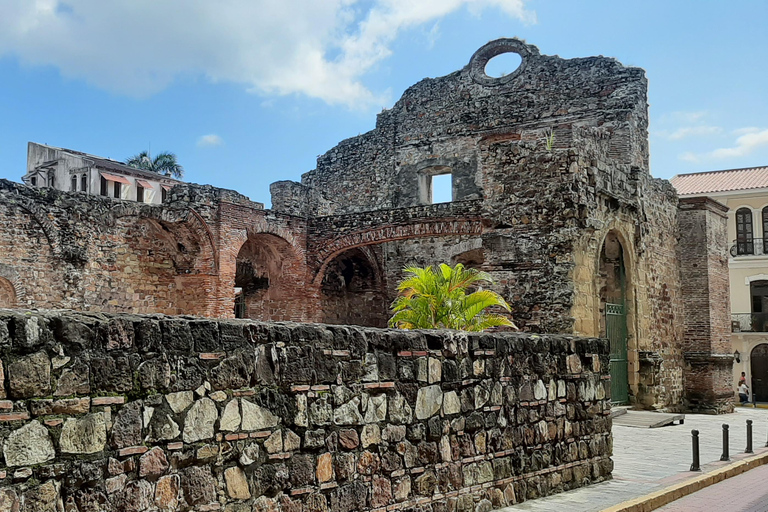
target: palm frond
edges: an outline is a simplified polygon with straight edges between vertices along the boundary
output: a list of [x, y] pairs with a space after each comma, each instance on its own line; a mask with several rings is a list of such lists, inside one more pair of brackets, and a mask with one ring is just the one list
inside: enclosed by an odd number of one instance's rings
[[488, 273], [473, 269], [465, 269], [461, 263], [453, 267], [441, 263], [436, 269], [430, 266], [424, 268], [411, 266], [404, 269], [406, 276], [397, 288], [400, 293], [391, 306], [393, 315], [389, 322], [390, 326], [404, 329], [425, 328], [443, 328], [461, 330], [482, 330], [503, 325], [514, 327], [513, 323], [505, 316], [485, 313], [486, 308], [498, 306], [508, 311], [512, 310], [509, 305], [497, 292], [482, 289], [469, 294], [466, 293], [467, 288], [481, 282], [492, 284], [492, 277]]

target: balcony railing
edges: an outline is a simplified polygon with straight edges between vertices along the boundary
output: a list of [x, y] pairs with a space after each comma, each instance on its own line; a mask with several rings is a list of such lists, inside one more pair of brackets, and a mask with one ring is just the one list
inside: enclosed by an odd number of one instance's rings
[[747, 238], [734, 240], [730, 249], [730, 253], [732, 257], [758, 255], [768, 255], [768, 237], [763, 238]]
[[732, 315], [732, 332], [768, 332], [768, 313], [736, 313]]

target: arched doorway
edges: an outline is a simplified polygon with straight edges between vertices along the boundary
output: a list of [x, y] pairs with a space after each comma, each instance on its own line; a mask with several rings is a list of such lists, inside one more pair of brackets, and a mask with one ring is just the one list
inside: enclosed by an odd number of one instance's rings
[[768, 402], [768, 344], [764, 343], [756, 346], [752, 349], [750, 357], [752, 392], [755, 396], [755, 400], [762, 402]]
[[304, 285], [305, 281], [301, 272], [301, 266], [290, 243], [277, 235], [264, 233], [250, 235], [239, 251], [236, 261], [235, 288], [236, 297], [235, 304], [235, 317], [277, 321], [294, 320], [303, 320]]
[[607, 338], [610, 343], [611, 398], [613, 403], [621, 404], [628, 403], [629, 399], [627, 302], [627, 276], [624, 258], [624, 251], [618, 233], [610, 231], [606, 236], [601, 249], [599, 268], [599, 280], [600, 308], [603, 313], [601, 317], [601, 335]]
[[16, 307], [17, 298], [15, 290], [11, 282], [4, 278], [0, 277], [0, 308], [12, 308]]
[[326, 266], [321, 285], [321, 299], [322, 319], [323, 323], [385, 327], [388, 317], [388, 307], [383, 290], [381, 275], [375, 257], [369, 247], [350, 249], [337, 256]]

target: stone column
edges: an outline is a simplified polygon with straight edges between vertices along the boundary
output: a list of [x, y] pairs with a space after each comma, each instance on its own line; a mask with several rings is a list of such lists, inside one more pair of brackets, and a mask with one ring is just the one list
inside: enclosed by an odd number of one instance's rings
[[680, 198], [678, 220], [680, 233], [679, 254], [683, 299], [685, 311], [685, 328], [683, 341], [685, 396], [685, 404], [690, 411], [718, 414], [732, 412], [734, 395], [732, 379], [733, 354], [731, 340], [727, 224], [727, 206], [706, 197]]

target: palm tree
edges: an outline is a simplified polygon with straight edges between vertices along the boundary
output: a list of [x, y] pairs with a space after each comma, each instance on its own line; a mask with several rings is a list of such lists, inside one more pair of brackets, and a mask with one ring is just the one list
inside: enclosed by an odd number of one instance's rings
[[510, 312], [510, 307], [500, 295], [490, 290], [481, 289], [467, 294], [467, 289], [472, 286], [477, 286], [482, 282], [492, 283], [491, 275], [475, 269], [466, 269], [459, 263], [453, 268], [443, 263], [436, 270], [431, 267], [408, 267], [403, 270], [408, 276], [397, 287], [400, 294], [392, 304], [393, 315], [389, 321], [389, 326], [404, 329], [450, 329], [472, 331], [481, 331], [493, 327], [502, 326], [517, 328], [506, 316], [485, 312], [488, 307], [499, 306]]
[[178, 162], [175, 154], [168, 152], [162, 152], [158, 154], [152, 159], [147, 151], [143, 151], [138, 154], [126, 160], [126, 165], [139, 169], [157, 173], [166, 176], [172, 176], [179, 179], [183, 177], [184, 169]]

